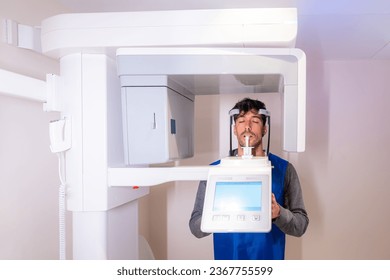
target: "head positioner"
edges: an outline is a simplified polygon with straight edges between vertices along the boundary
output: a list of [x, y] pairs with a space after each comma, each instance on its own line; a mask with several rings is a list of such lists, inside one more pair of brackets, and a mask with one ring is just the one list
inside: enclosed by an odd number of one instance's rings
[[231, 111], [237, 109], [238, 109], [238, 113], [234, 115], [234, 120], [236, 120], [239, 115], [239, 114], [248, 112], [253, 110], [259, 112], [262, 116], [263, 125], [267, 124], [266, 123], [266, 117], [268, 117], [264, 114], [263, 113], [262, 115], [260, 110], [265, 110], [266, 112], [266, 107], [264, 103], [258, 100], [250, 99], [251, 98], [246, 98], [242, 100], [241, 100], [235, 104]]
[[242, 111], [245, 115], [245, 113], [252, 110], [256, 110], [261, 117], [262, 121], [263, 121], [263, 125], [266, 125], [266, 121], [268, 117], [269, 124], [268, 135], [267, 152], [266, 150], [267, 155], [269, 154], [270, 136], [270, 113], [266, 108], [264, 103], [258, 100], [248, 99], [250, 98], [246, 98], [236, 103], [236, 105], [229, 111], [230, 121], [230, 147], [229, 156], [233, 156], [232, 143], [232, 130], [231, 128], [233, 124], [233, 119], [235, 122]]

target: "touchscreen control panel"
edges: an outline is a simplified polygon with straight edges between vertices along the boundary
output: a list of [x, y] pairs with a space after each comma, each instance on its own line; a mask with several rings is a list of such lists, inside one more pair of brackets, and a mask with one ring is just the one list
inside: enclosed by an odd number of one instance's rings
[[261, 168], [244, 167], [240, 168], [225, 167], [221, 166], [211, 170], [208, 178], [205, 197], [202, 219], [201, 228], [203, 232], [270, 232], [272, 223], [271, 218], [271, 167]]

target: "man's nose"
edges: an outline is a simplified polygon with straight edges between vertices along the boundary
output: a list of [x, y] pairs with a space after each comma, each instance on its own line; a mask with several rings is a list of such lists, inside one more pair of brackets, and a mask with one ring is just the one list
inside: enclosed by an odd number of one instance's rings
[[251, 130], [251, 123], [250, 122], [246, 122], [245, 125], [245, 129], [247, 130]]

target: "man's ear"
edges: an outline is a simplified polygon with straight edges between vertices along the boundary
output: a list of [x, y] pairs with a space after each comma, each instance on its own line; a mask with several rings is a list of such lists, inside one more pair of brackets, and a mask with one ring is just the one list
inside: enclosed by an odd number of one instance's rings
[[265, 135], [267, 132], [267, 127], [264, 127], [262, 131], [262, 136], [266, 136]]
[[235, 123], [233, 126], [233, 131], [235, 136], [237, 136], [237, 131]]

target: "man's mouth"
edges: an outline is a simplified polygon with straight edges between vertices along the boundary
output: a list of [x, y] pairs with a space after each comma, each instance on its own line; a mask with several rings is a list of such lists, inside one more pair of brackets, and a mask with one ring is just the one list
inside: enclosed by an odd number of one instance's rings
[[[243, 146], [251, 146], [251, 138], [255, 136], [254, 134], [247, 132], [245, 132], [241, 134], [241, 141], [240, 145]], [[248, 140], [247, 138], [248, 136]]]
[[256, 136], [252, 133], [246, 132], [244, 132], [240, 135], [245, 139], [246, 136], [252, 137]]

